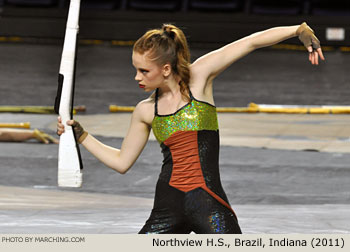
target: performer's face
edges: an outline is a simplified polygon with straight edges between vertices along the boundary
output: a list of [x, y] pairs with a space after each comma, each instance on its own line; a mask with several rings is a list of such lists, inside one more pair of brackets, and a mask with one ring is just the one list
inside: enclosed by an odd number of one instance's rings
[[135, 79], [139, 84], [139, 87], [145, 90], [146, 91], [150, 91], [154, 90], [159, 87], [164, 83], [164, 74], [163, 67], [157, 64], [149, 58], [148, 52], [146, 52], [142, 54], [139, 53], [134, 51], [132, 57], [132, 62], [136, 70], [136, 74]]

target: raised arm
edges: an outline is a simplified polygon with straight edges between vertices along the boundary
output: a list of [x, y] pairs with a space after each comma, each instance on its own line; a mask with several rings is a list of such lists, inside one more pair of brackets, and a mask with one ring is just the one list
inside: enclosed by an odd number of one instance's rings
[[[93, 136], [89, 134], [85, 137], [81, 144], [91, 153], [98, 159], [108, 167], [113, 169], [122, 174], [126, 173], [128, 170], [135, 162], [142, 151], [148, 139], [150, 131], [150, 127], [148, 125], [145, 120], [145, 115], [147, 115], [147, 104], [146, 106], [141, 103], [136, 106], [136, 107], [133, 113], [130, 126], [127, 134], [123, 141], [121, 148], [119, 149], [108, 146], [102, 143]], [[61, 127], [59, 122], [59, 128], [58, 132], [61, 133]], [[73, 121], [69, 121], [69, 124], [73, 124]]]
[[212, 83], [210, 81], [234, 62], [256, 49], [273, 45], [290, 38], [298, 36], [307, 48], [310, 54], [309, 59], [312, 64], [318, 64], [318, 56], [324, 59], [318, 40], [314, 35], [310, 27], [309, 27], [304, 23], [301, 25], [278, 27], [273, 28], [259, 32], [253, 34], [231, 43], [223, 47], [209, 53], [201, 57], [192, 64], [192, 72], [195, 78], [205, 78], [208, 80], [204, 83]]

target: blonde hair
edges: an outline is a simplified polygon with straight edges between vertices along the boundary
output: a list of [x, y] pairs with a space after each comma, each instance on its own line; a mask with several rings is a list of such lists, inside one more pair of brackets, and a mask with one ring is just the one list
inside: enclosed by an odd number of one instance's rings
[[179, 83], [182, 96], [189, 100], [188, 92], [189, 94], [190, 70], [189, 68], [190, 64], [190, 54], [186, 38], [182, 30], [175, 26], [170, 24], [163, 24], [162, 28], [158, 29], [149, 30], [140, 38], [136, 42], [133, 47], [134, 51], [142, 54], [148, 51], [150, 52], [150, 59], [160, 65], [163, 65], [167, 63], [170, 63], [173, 72], [181, 78]]

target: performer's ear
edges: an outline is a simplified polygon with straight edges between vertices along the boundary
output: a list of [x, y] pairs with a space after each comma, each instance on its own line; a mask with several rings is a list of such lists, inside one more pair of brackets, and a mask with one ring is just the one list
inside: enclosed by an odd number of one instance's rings
[[164, 77], [169, 77], [169, 75], [170, 75], [172, 71], [171, 66], [169, 63], [166, 63], [163, 67], [162, 72]]

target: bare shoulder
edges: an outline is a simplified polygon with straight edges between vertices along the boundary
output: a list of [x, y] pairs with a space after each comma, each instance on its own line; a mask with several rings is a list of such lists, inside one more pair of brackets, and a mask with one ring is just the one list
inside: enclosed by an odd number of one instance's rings
[[154, 106], [155, 102], [154, 97], [150, 96], [150, 97], [146, 99], [139, 102], [136, 106], [133, 115], [134, 113], [134, 116], [140, 119], [140, 120], [148, 125], [151, 125], [154, 117]]
[[205, 71], [204, 72], [199, 63], [197, 65], [195, 61], [190, 67], [191, 79], [189, 84], [191, 92], [192, 92], [193, 96], [197, 99], [211, 103], [215, 102], [214, 101], [213, 98], [212, 85], [213, 79], [208, 76]]
[[196, 76], [204, 78], [208, 78], [208, 77], [211, 73], [210, 71], [213, 64], [215, 64], [215, 61], [213, 55], [217, 54], [218, 53], [216, 52], [220, 50], [214, 50], [200, 57], [193, 62], [190, 67], [192, 72], [193, 72], [193, 75]]
[[190, 65], [190, 69], [191, 77], [194, 78], [201, 78], [206, 74], [204, 74], [202, 69], [201, 62], [197, 60]]

